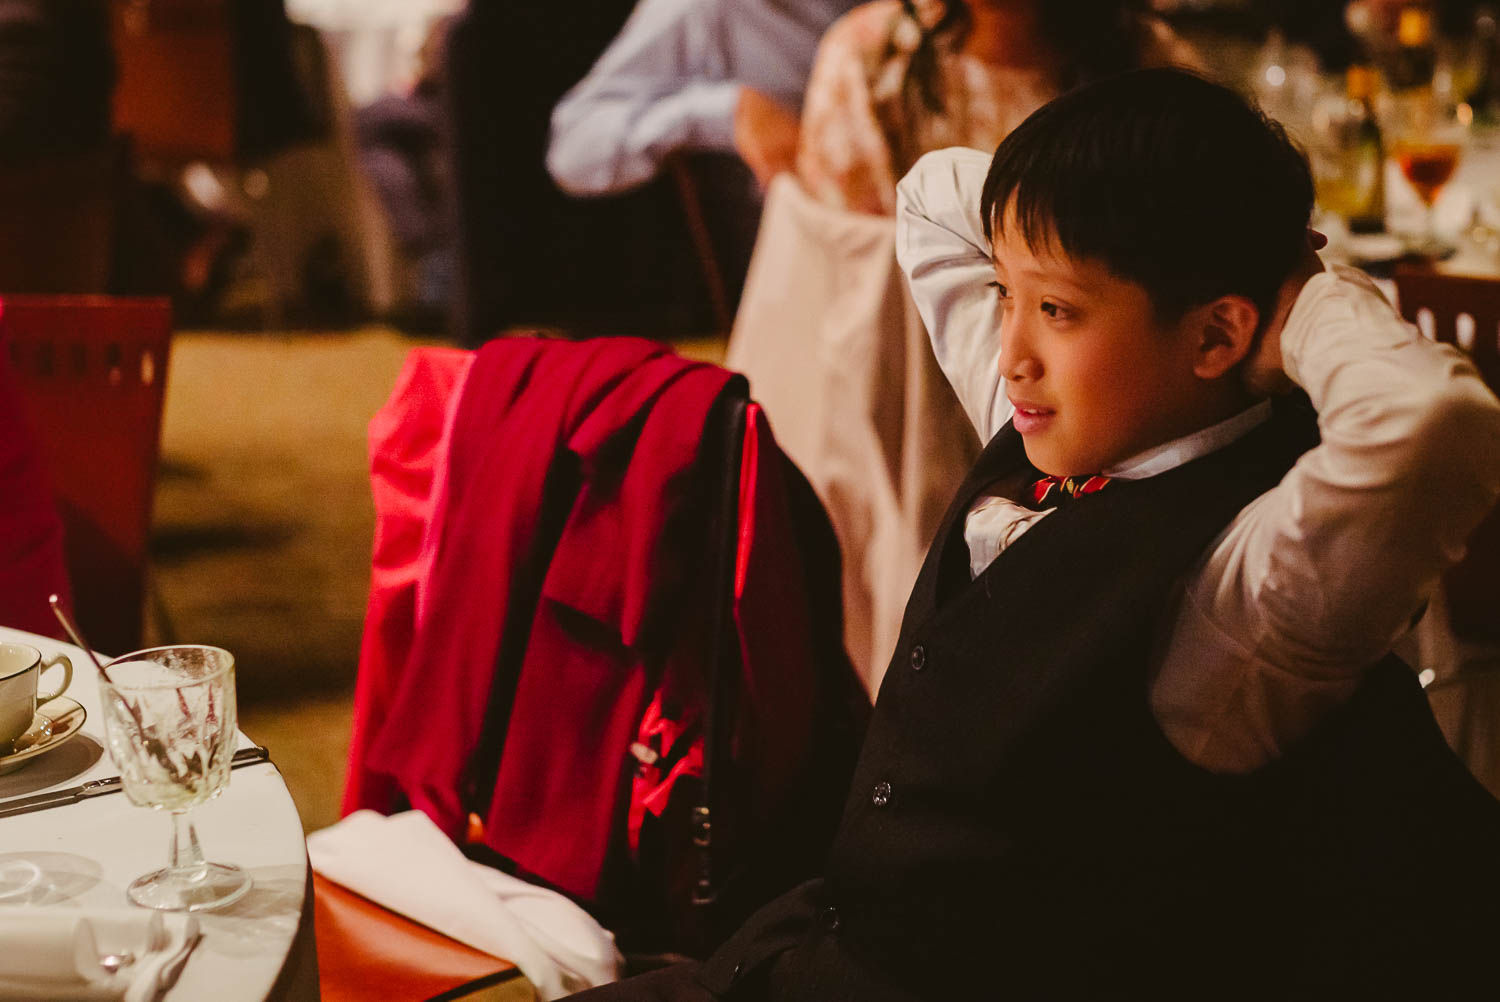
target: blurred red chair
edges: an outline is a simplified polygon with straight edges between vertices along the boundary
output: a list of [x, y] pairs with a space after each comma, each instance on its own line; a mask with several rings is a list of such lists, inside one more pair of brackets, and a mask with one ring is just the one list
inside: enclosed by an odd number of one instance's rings
[[48, 595], [59, 594], [71, 605], [71, 593], [64, 559], [62, 522], [58, 516], [47, 470], [21, 406], [20, 391], [0, 341], [0, 499], [0, 608], [0, 625], [60, 638], [64, 633], [48, 605]]
[[[1488, 387], [1500, 394], [1500, 279], [1439, 273], [1428, 269], [1398, 269], [1395, 278], [1401, 313], [1429, 338], [1455, 345], [1470, 355]], [[1445, 575], [1444, 586], [1452, 630], [1462, 640], [1500, 642], [1500, 508], [1494, 509], [1470, 538], [1466, 558]]]
[[141, 646], [149, 530], [171, 331], [171, 309], [167, 299], [24, 295], [0, 298], [0, 333], [8, 347], [24, 413], [49, 472], [64, 527], [65, 550], [78, 622], [95, 649], [120, 654]]

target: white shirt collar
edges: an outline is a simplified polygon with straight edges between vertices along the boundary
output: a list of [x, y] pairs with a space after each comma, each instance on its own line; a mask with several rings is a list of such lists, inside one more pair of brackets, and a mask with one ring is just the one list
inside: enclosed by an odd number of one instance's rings
[[1125, 480], [1143, 479], [1160, 474], [1225, 447], [1269, 419], [1271, 415], [1271, 401], [1264, 400], [1225, 420], [1182, 437], [1151, 448], [1103, 471], [1104, 476]]

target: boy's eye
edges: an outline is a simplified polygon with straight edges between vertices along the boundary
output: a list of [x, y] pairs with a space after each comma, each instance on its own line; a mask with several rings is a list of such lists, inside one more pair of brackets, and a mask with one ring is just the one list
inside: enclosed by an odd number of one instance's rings
[[1066, 317], [1068, 313], [1067, 309], [1056, 303], [1044, 301], [1041, 305], [1041, 309], [1043, 313], [1055, 319]]
[[998, 294], [1001, 299], [1009, 299], [1009, 288], [998, 281], [991, 281], [987, 284], [992, 288], [996, 289]]

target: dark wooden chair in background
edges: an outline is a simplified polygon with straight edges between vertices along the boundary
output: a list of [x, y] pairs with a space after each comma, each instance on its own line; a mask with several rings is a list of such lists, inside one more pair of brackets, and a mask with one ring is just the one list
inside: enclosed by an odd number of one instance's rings
[[[1421, 639], [1423, 666], [1437, 673], [1426, 691], [1450, 744], [1480, 781], [1500, 797], [1500, 677], [1500, 507], [1496, 507], [1469, 538], [1467, 557], [1445, 575], [1442, 591], [1434, 605], [1444, 611], [1447, 629], [1427, 630]], [[1432, 339], [1455, 344], [1470, 355], [1490, 389], [1500, 391], [1500, 278], [1449, 275], [1418, 267], [1403, 267], [1394, 274], [1401, 313]]]
[[[1469, 354], [1489, 387], [1500, 394], [1500, 279], [1450, 274], [1415, 268], [1398, 270], [1395, 276], [1401, 313], [1428, 337], [1456, 345]], [[1445, 576], [1444, 586], [1451, 627], [1458, 639], [1500, 644], [1500, 508], [1495, 509], [1470, 538], [1466, 558]]]
[[113, 144], [94, 150], [42, 156], [0, 166], [0, 293], [103, 293], [109, 291], [113, 268], [118, 204], [127, 174], [127, 148], [122, 144]]
[[21, 394], [21, 405], [46, 464], [64, 526], [66, 559], [79, 623], [95, 649], [117, 655], [140, 647], [146, 591], [147, 543], [157, 464], [171, 330], [171, 311], [167, 299], [76, 296], [6, 295], [0, 298], [0, 327]]

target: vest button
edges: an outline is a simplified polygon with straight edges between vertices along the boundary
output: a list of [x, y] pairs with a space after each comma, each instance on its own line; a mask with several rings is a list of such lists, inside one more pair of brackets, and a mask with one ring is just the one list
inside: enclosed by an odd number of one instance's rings
[[742, 976], [746, 966], [742, 963], [736, 963], [731, 973], [730, 978], [731, 982], [737, 982]]
[[877, 783], [873, 789], [871, 799], [872, 804], [877, 807], [884, 807], [888, 806], [891, 800], [892, 792], [892, 787], [890, 782], [882, 781]]
[[911, 666], [915, 671], [920, 671], [925, 667], [926, 661], [926, 655], [925, 648], [921, 645], [917, 645], [911, 650], [910, 659]]
[[831, 932], [839, 930], [841, 922], [838, 910], [835, 906], [828, 906], [822, 913], [821, 917], [824, 927]]

